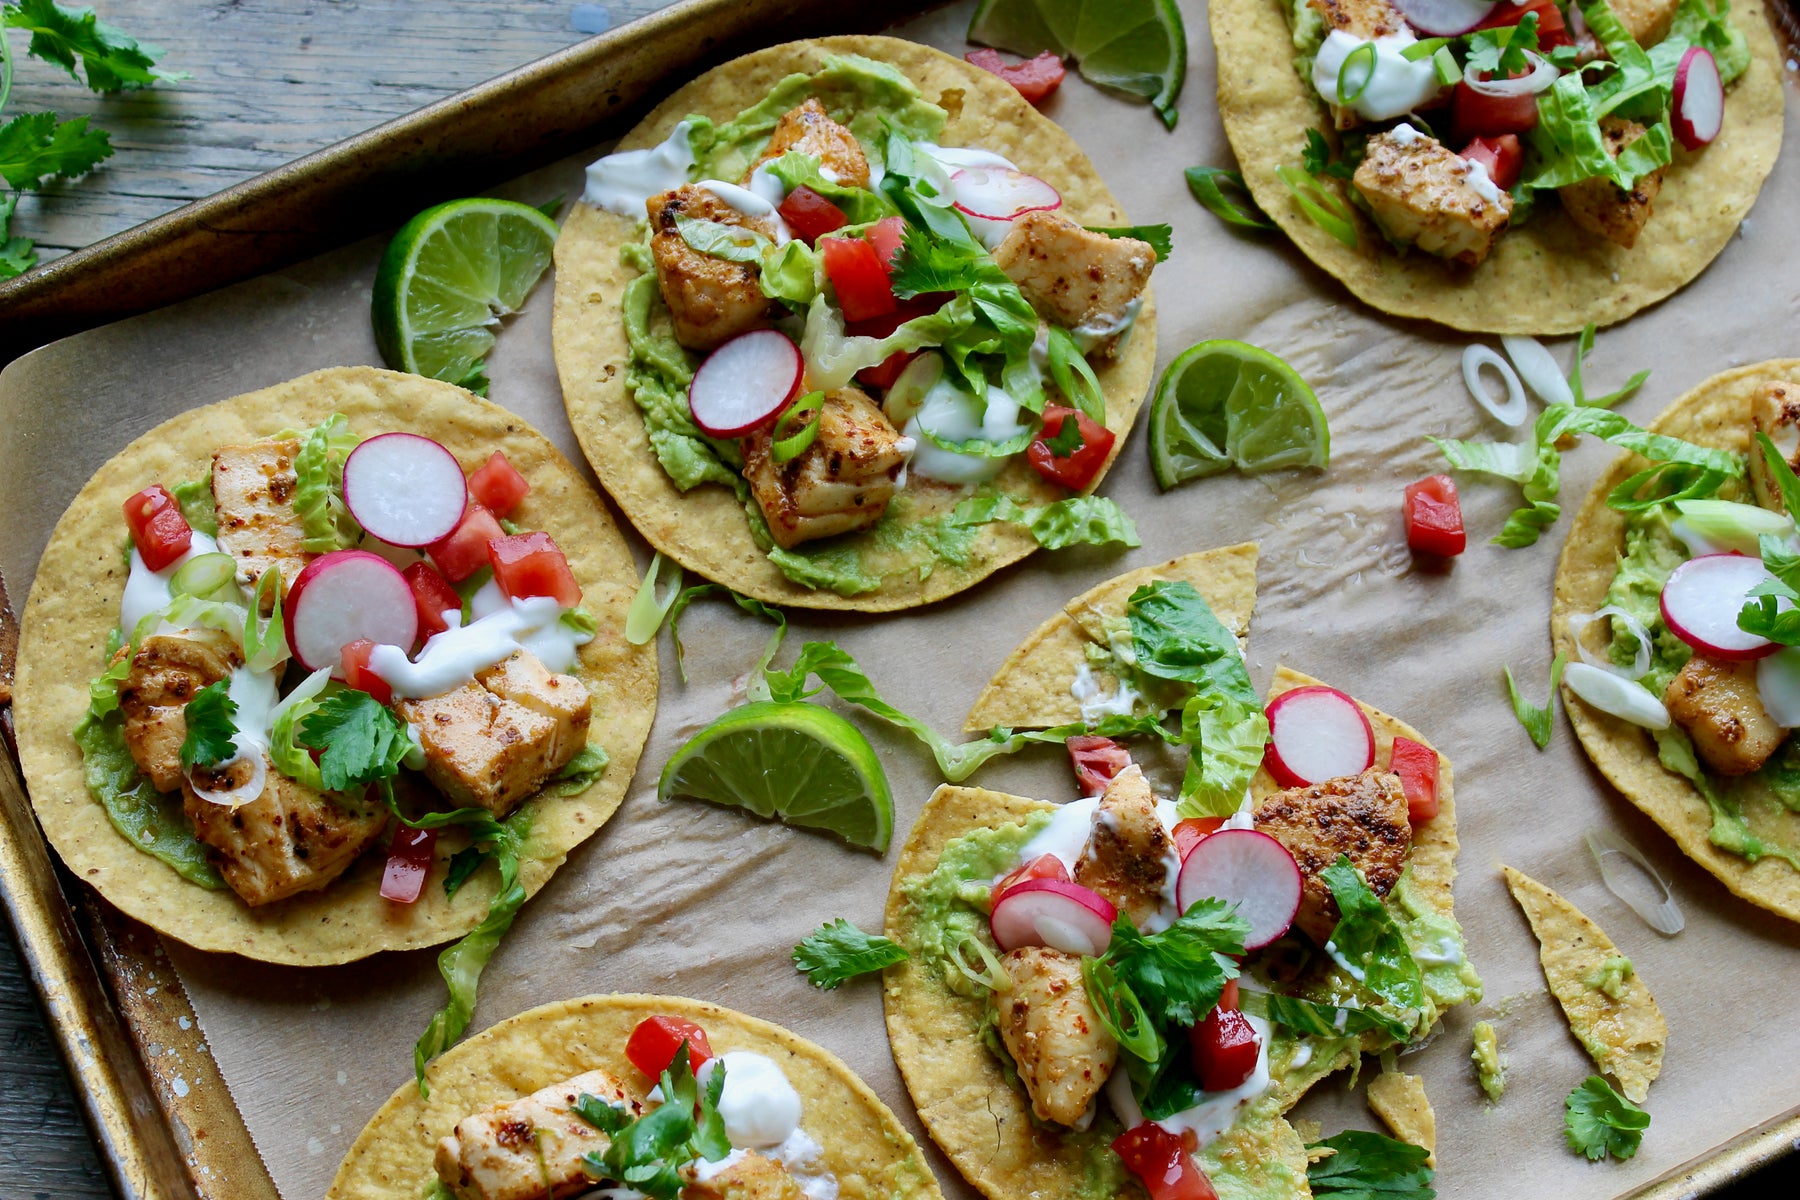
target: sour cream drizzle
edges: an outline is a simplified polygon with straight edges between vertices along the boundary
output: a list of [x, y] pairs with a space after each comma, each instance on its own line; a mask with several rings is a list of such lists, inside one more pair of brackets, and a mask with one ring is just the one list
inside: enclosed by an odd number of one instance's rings
[[1430, 56], [1413, 62], [1403, 58], [1403, 51], [1417, 40], [1408, 30], [1369, 41], [1339, 30], [1331, 31], [1315, 57], [1312, 76], [1314, 88], [1329, 105], [1338, 105], [1339, 78], [1348, 57], [1363, 45], [1374, 44], [1376, 56], [1372, 67], [1354, 67], [1345, 82], [1347, 92], [1361, 90], [1349, 107], [1366, 120], [1377, 121], [1400, 116], [1421, 106], [1442, 89]]
[[560, 620], [563, 610], [551, 596], [509, 600], [491, 580], [471, 598], [472, 623], [462, 626], [459, 612], [451, 609], [444, 614], [451, 627], [427, 640], [415, 662], [401, 646], [377, 645], [370, 655], [370, 668], [389, 685], [396, 697], [419, 698], [442, 695], [472, 680], [477, 672], [502, 661], [521, 649], [529, 651], [552, 672], [566, 672], [576, 661], [578, 647], [593, 639]]
[[214, 538], [193, 530], [188, 551], [161, 571], [151, 572], [134, 545], [130, 554], [130, 568], [121, 603], [120, 627], [125, 637], [129, 638], [142, 618], [169, 606], [173, 599], [170, 582], [180, 567], [196, 556], [218, 552]]
[[584, 202], [625, 217], [643, 219], [646, 215], [645, 206], [648, 198], [684, 185], [697, 162], [690, 142], [691, 122], [684, 120], [678, 124], [666, 139], [655, 147], [612, 154], [599, 159], [587, 168]]
[[[779, 200], [772, 202], [759, 191], [718, 180], [701, 180], [696, 186], [710, 192], [742, 216], [767, 222], [774, 227], [774, 241], [779, 245], [791, 240], [791, 232], [777, 210]], [[779, 180], [774, 183], [779, 187]]]

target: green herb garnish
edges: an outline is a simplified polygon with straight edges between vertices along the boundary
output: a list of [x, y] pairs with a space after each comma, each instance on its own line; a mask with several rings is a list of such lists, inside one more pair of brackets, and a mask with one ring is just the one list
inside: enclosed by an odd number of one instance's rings
[[797, 945], [792, 956], [797, 970], [806, 975], [814, 985], [824, 990], [833, 990], [846, 980], [879, 970], [907, 959], [909, 953], [897, 943], [883, 936], [868, 934], [840, 918], [821, 926]]

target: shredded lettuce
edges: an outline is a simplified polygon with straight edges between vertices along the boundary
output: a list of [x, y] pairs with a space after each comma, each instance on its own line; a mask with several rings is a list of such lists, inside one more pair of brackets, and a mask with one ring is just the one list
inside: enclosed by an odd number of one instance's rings
[[821, 161], [817, 156], [790, 151], [764, 165], [789, 193], [798, 187], [805, 186], [829, 201], [845, 214], [848, 226], [863, 225], [875, 222], [898, 211], [891, 202], [880, 192], [826, 179], [821, 172]]
[[134, 847], [164, 863], [185, 880], [212, 891], [225, 887], [182, 811], [179, 795], [159, 793], [139, 770], [125, 742], [120, 719], [97, 718], [90, 714], [75, 727], [73, 737], [82, 755], [85, 782], [90, 793], [104, 809], [111, 824]]
[[343, 497], [343, 467], [350, 451], [361, 441], [341, 414], [333, 414], [322, 423], [304, 435], [301, 448], [294, 460], [296, 483], [293, 506], [303, 525], [302, 548], [311, 553], [324, 553], [351, 546], [361, 533], [360, 527], [348, 510]]
[[796, 238], [784, 244], [778, 250], [764, 258], [759, 275], [759, 285], [764, 295], [791, 305], [797, 311], [805, 311], [819, 293], [820, 262], [818, 254]]
[[734, 263], [761, 263], [765, 255], [774, 250], [774, 243], [768, 236], [747, 227], [677, 214], [675, 221], [677, 233], [688, 246], [699, 253]]
[[1019, 524], [1028, 530], [1041, 547], [1054, 550], [1079, 545], [1135, 547], [1141, 545], [1134, 521], [1109, 498], [1093, 496], [1073, 496], [1041, 506], [1025, 507], [1002, 493], [975, 494], [959, 504], [950, 517], [951, 525], [967, 527], [998, 521]]

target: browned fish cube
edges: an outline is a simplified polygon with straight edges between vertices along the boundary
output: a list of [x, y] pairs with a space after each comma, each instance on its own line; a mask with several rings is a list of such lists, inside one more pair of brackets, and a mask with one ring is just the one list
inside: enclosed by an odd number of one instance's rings
[[819, 430], [810, 446], [785, 464], [775, 464], [771, 451], [773, 427], [759, 429], [741, 440], [745, 461], [744, 474], [775, 541], [785, 549], [810, 540], [866, 528], [878, 522], [894, 493], [905, 459], [898, 447], [899, 435], [877, 405], [859, 389], [847, 387], [828, 393], [814, 418]]
[[[1634, 246], [1643, 228], [1652, 215], [1653, 203], [1660, 191], [1665, 168], [1658, 168], [1638, 178], [1629, 192], [1605, 177], [1592, 177], [1558, 189], [1558, 195], [1570, 220], [1579, 227], [1627, 249]], [[1601, 119], [1600, 125], [1608, 152], [1616, 159], [1622, 150], [1645, 133], [1644, 126], [1622, 118], [1610, 116]]]
[[[202, 798], [183, 780], [184, 811], [194, 826], [197, 839], [209, 848], [225, 882], [252, 908], [326, 886], [344, 872], [380, 835], [388, 818], [380, 806], [315, 792], [286, 777], [265, 761], [266, 777], [262, 793], [252, 802], [234, 807], [214, 803]], [[248, 765], [240, 761], [226, 768], [234, 778], [202, 780], [211, 789], [229, 788]]]
[[1073, 882], [1094, 890], [1129, 916], [1139, 928], [1161, 908], [1164, 888], [1175, 853], [1172, 842], [1156, 812], [1155, 800], [1139, 766], [1134, 762], [1113, 778], [1098, 804], [1089, 839], [1073, 870]]
[[280, 570], [284, 587], [290, 586], [311, 556], [303, 548], [304, 526], [293, 505], [297, 482], [293, 463], [301, 447], [297, 439], [272, 439], [254, 443], [221, 447], [214, 453], [211, 481], [217, 515], [219, 548], [236, 558], [240, 580], [252, 588], [268, 568]]
[[699, 1181], [694, 1167], [687, 1168], [683, 1175], [690, 1180], [680, 1193], [681, 1200], [806, 1200], [806, 1194], [791, 1174], [781, 1164], [752, 1151], [744, 1153], [722, 1169], [711, 1169], [705, 1182]]
[[1372, 768], [1358, 775], [1335, 778], [1318, 784], [1275, 792], [1264, 798], [1254, 810], [1255, 828], [1279, 840], [1293, 856], [1303, 875], [1304, 891], [1295, 923], [1319, 946], [1326, 944], [1341, 917], [1321, 872], [1346, 854], [1376, 897], [1386, 897], [1401, 876], [1412, 833], [1404, 791], [1397, 776]]
[[[1752, 435], [1759, 432], [1767, 435], [1790, 467], [1800, 472], [1800, 384], [1779, 380], [1767, 380], [1757, 390], [1751, 402], [1750, 425]], [[1776, 512], [1786, 512], [1785, 502], [1760, 447], [1752, 436], [1749, 457], [1750, 476], [1757, 500], [1764, 507]]]
[[[185, 634], [146, 637], [118, 691], [125, 743], [137, 765], [158, 791], [171, 792], [183, 784], [179, 753], [186, 736], [185, 707], [201, 689], [227, 678], [242, 659], [236, 643], [227, 633], [196, 629]], [[121, 647], [119, 657], [129, 653], [129, 647]]]
[[760, 270], [756, 264], [733, 262], [706, 254], [690, 246], [680, 233], [677, 218], [684, 216], [752, 230], [772, 238], [773, 227], [739, 213], [711, 191], [693, 184], [649, 198], [647, 209], [652, 234], [650, 243], [661, 293], [671, 315], [677, 340], [691, 350], [710, 350], [742, 332], [768, 325], [773, 310], [759, 283]]
[[1640, 47], [1648, 48], [1664, 40], [1669, 32], [1678, 6], [1678, 0], [1609, 0], [1609, 8]]
[[458, 1122], [451, 1133], [438, 1142], [434, 1164], [438, 1177], [458, 1200], [560, 1200], [597, 1189], [598, 1181], [581, 1166], [584, 1155], [605, 1153], [610, 1138], [572, 1111], [584, 1093], [636, 1116], [643, 1108], [610, 1073], [597, 1068], [510, 1102], [493, 1105]]
[[1663, 698], [1672, 720], [1689, 734], [1701, 758], [1715, 771], [1728, 776], [1746, 775], [1759, 769], [1781, 744], [1785, 734], [1762, 705], [1754, 661], [1727, 661], [1695, 654], [1671, 681]]
[[1054, 212], [1032, 210], [1013, 221], [1011, 231], [993, 253], [994, 262], [1011, 278], [1042, 319], [1070, 330], [1090, 346], [1089, 352], [1099, 357], [1109, 356], [1121, 346], [1156, 262], [1154, 247], [1135, 238], [1115, 238], [1088, 230], [1075, 221]]
[[1503, 189], [1486, 196], [1471, 179], [1475, 165], [1428, 136], [1403, 126], [1401, 132], [1389, 131], [1370, 138], [1366, 155], [1351, 181], [1385, 235], [1393, 241], [1414, 245], [1430, 254], [1474, 267], [1484, 260], [1511, 217], [1512, 199]]
[[854, 187], [869, 187], [870, 173], [865, 154], [851, 131], [831, 118], [817, 99], [808, 98], [802, 105], [786, 113], [777, 124], [765, 149], [751, 169], [793, 151], [820, 159], [822, 171], [837, 182]]
[[1117, 1061], [1118, 1044], [1100, 1021], [1082, 979], [1080, 957], [1040, 946], [1016, 948], [1002, 957], [1001, 964], [1013, 985], [1005, 992], [993, 994], [999, 1032], [1039, 1119], [1065, 1125], [1078, 1123], [1110, 1076]]

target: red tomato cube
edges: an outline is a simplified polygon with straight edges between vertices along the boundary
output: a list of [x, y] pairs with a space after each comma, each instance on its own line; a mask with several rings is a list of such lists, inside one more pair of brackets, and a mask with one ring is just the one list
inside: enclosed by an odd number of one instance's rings
[[859, 383], [885, 390], [891, 388], [908, 364], [918, 355], [919, 351], [897, 351], [877, 366], [865, 368], [857, 372], [855, 377]]
[[1481, 163], [1496, 186], [1507, 191], [1517, 182], [1522, 168], [1522, 145], [1517, 135], [1509, 133], [1493, 137], [1473, 139], [1461, 152], [1462, 157]]
[[1466, 547], [1466, 536], [1455, 484], [1449, 475], [1438, 474], [1406, 486], [1403, 517], [1408, 544], [1414, 552], [1449, 557], [1462, 553]]
[[1216, 831], [1223, 825], [1226, 818], [1220, 817], [1185, 818], [1176, 824], [1172, 833], [1179, 857], [1184, 860], [1193, 847], [1205, 837]]
[[903, 217], [896, 215], [884, 218], [867, 228], [861, 235], [875, 247], [880, 263], [889, 269], [902, 248], [904, 234], [907, 226]]
[[1068, 870], [1059, 858], [1052, 854], [1045, 854], [1005, 875], [990, 891], [990, 909], [996, 904], [1004, 893], [1015, 885], [1034, 879], [1050, 879], [1066, 882], [1070, 881]]
[[626, 1048], [626, 1057], [638, 1070], [651, 1079], [658, 1079], [672, 1064], [677, 1052], [684, 1041], [689, 1045], [689, 1067], [697, 1072], [700, 1065], [714, 1056], [704, 1029], [693, 1021], [671, 1016], [653, 1016], [640, 1022], [629, 1037]]
[[1241, 1086], [1255, 1070], [1261, 1043], [1256, 1031], [1242, 1014], [1234, 1009], [1216, 1007], [1189, 1033], [1195, 1071], [1202, 1086], [1206, 1091], [1225, 1091]]
[[488, 542], [506, 536], [496, 517], [479, 502], [471, 502], [458, 526], [445, 538], [427, 548], [429, 555], [444, 578], [453, 583], [466, 579], [482, 567], [489, 565]]
[[412, 591], [418, 615], [421, 641], [446, 630], [448, 625], [443, 616], [444, 611], [461, 609], [461, 599], [452, 587], [430, 564], [420, 561], [408, 565], [402, 573]]
[[501, 590], [512, 600], [545, 596], [554, 597], [562, 607], [571, 608], [579, 604], [582, 592], [565, 556], [549, 534], [538, 531], [492, 539], [488, 545], [490, 561]]
[[360, 638], [344, 645], [341, 652], [342, 674], [347, 687], [365, 692], [382, 704], [389, 704], [392, 699], [391, 687], [371, 668], [371, 656], [376, 644], [368, 638]]
[[829, 199], [807, 186], [801, 185], [791, 191], [778, 208], [780, 215], [798, 237], [810, 244], [822, 236], [842, 227], [848, 223], [847, 215]]
[[145, 564], [152, 571], [161, 571], [186, 554], [192, 543], [192, 531], [182, 514], [179, 503], [162, 485], [152, 485], [124, 501], [123, 511], [133, 542]]
[[1139, 1179], [1153, 1200], [1218, 1200], [1218, 1195], [1193, 1158], [1182, 1138], [1147, 1120], [1121, 1135], [1112, 1142], [1112, 1149]]
[[[1116, 439], [1110, 430], [1075, 409], [1050, 405], [1044, 409], [1042, 428], [1038, 437], [1027, 447], [1027, 461], [1042, 476], [1074, 491], [1082, 491], [1091, 485], [1107, 461]], [[1048, 444], [1062, 433], [1066, 422], [1071, 419], [1076, 420], [1079, 433], [1078, 445], [1066, 455], [1057, 455]]]
[[1007, 64], [999, 53], [991, 49], [983, 48], [965, 54], [965, 61], [997, 76], [1014, 87], [1027, 102], [1037, 104], [1056, 91], [1066, 74], [1062, 60], [1052, 52], [1046, 51], [1019, 64]]
[[509, 516], [530, 491], [530, 485], [500, 451], [495, 451], [486, 462], [469, 477], [468, 488], [475, 500], [499, 517]]
[[819, 241], [826, 271], [847, 322], [870, 320], [893, 312], [897, 305], [888, 274], [876, 247], [870, 241], [852, 237], [832, 237]]
[[1067, 738], [1065, 743], [1082, 797], [1098, 796], [1105, 791], [1114, 776], [1131, 763], [1129, 751], [1123, 746], [1109, 738], [1092, 735], [1078, 735]]
[[401, 824], [396, 828], [391, 841], [379, 892], [384, 899], [404, 904], [414, 903], [420, 895], [431, 864], [437, 835], [435, 829], [414, 829]]
[[1408, 804], [1410, 823], [1417, 825], [1435, 818], [1439, 811], [1437, 788], [1439, 769], [1439, 756], [1432, 748], [1403, 737], [1395, 737], [1391, 750], [1389, 770], [1400, 779]]

